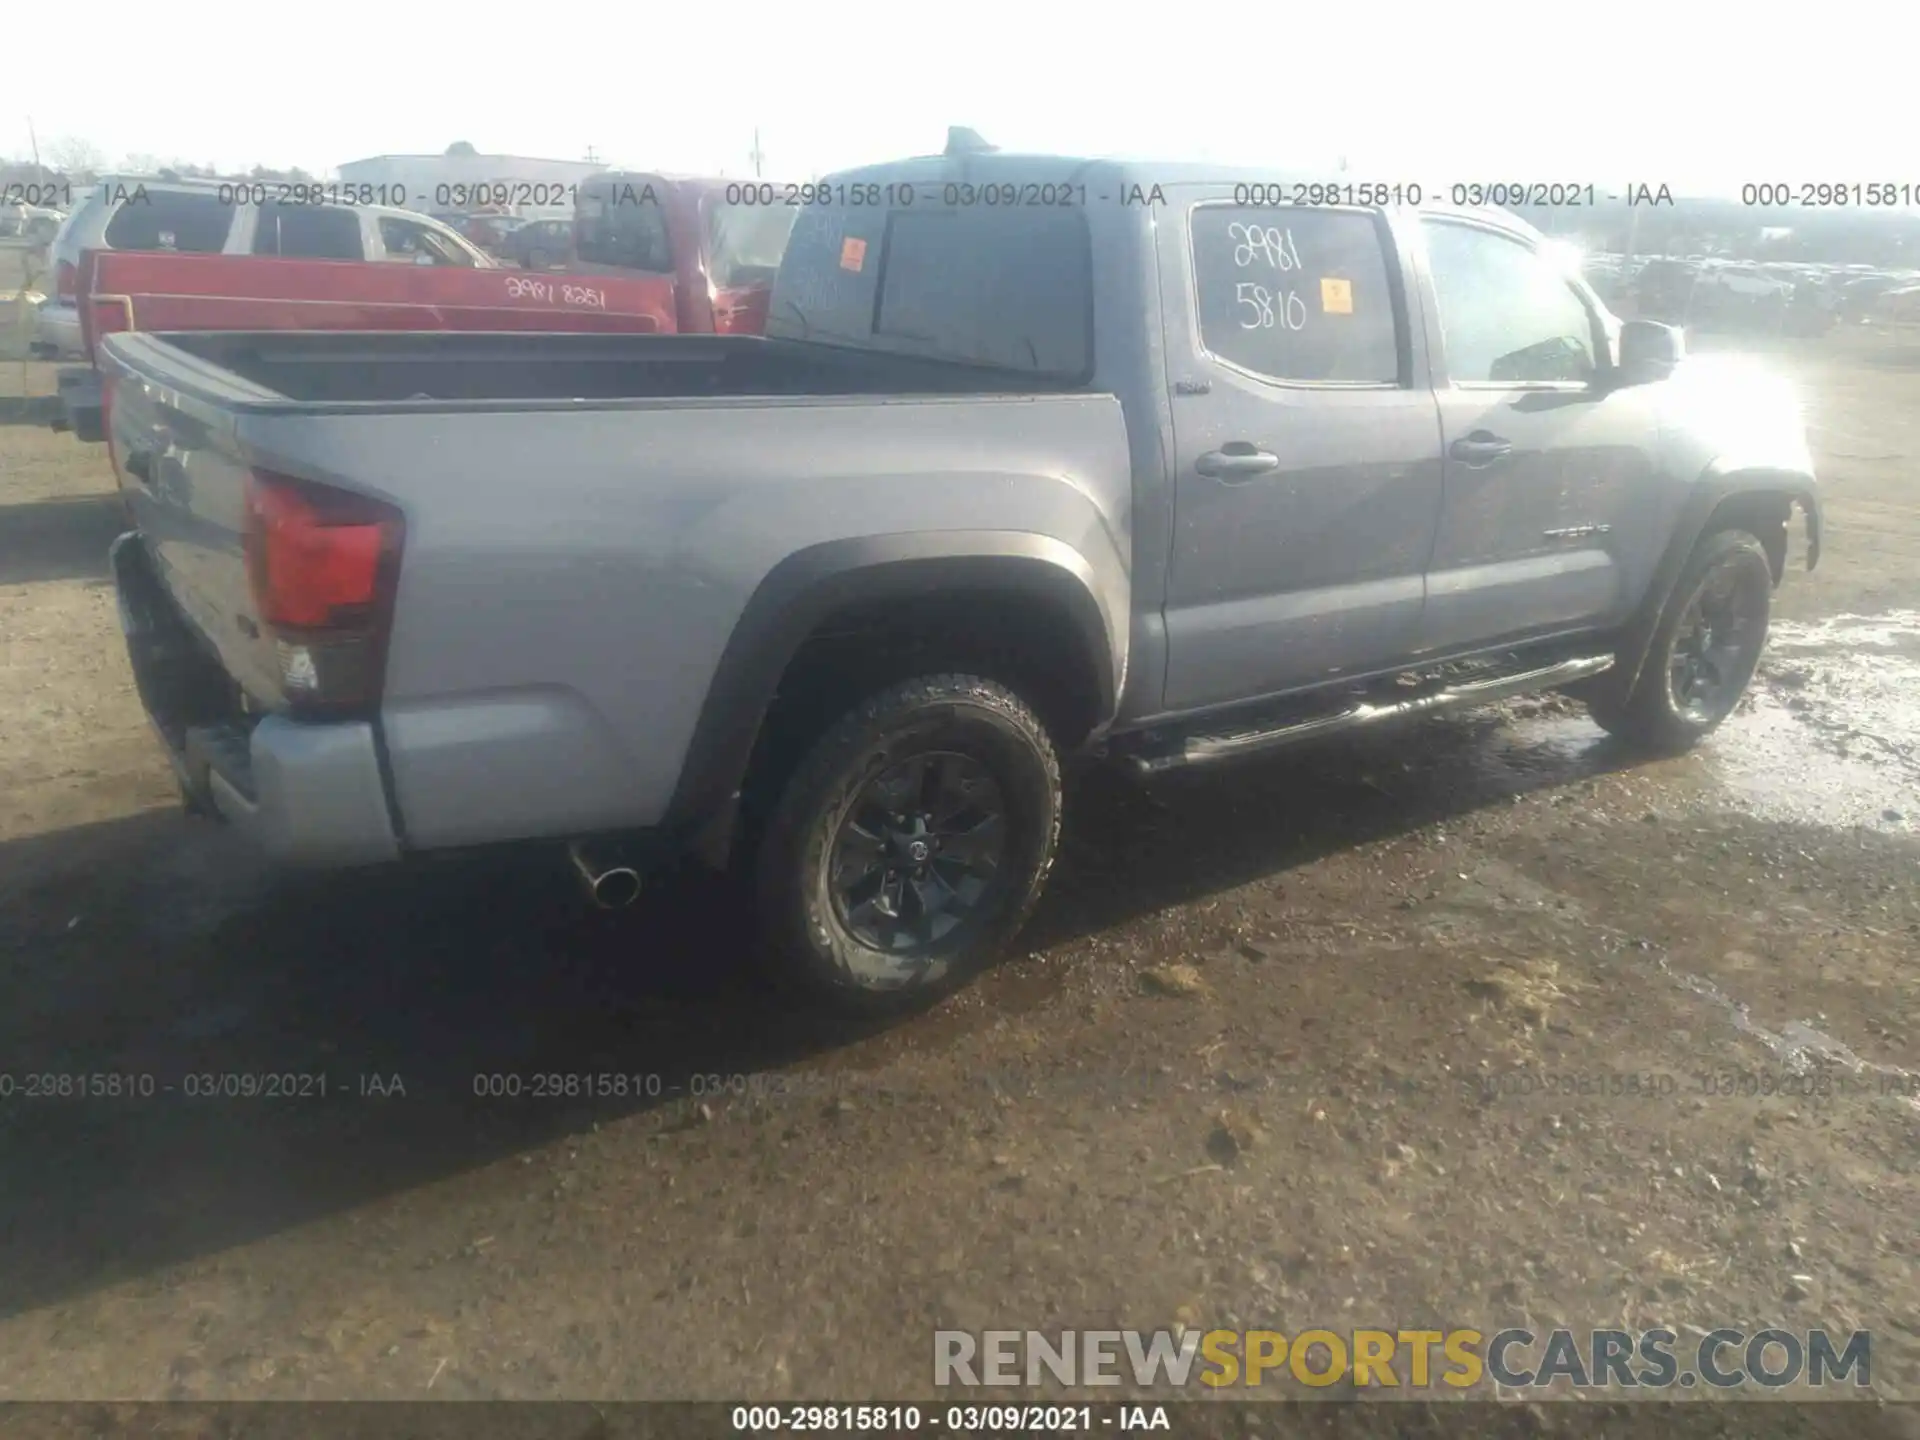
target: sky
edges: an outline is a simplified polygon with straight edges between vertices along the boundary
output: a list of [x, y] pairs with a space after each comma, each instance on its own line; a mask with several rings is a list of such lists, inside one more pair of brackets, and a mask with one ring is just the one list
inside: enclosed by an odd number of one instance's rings
[[1438, 186], [1466, 180], [1670, 185], [1676, 194], [1735, 194], [1744, 181], [1920, 183], [1920, 130], [1910, 100], [1920, 11], [1881, 0], [1833, 0], [1805, 11], [1622, 0], [1618, 3], [1296, 4], [1079, 4], [970, 0], [964, 5], [637, 2], [447, 7], [342, 0], [323, 6], [179, 0], [167, 6], [100, 0], [87, 8], [85, 61], [5, 66], [0, 154], [29, 155], [29, 116], [44, 156], [77, 137], [113, 165], [134, 154], [242, 170], [257, 163], [324, 174], [342, 162], [384, 153], [437, 152], [462, 139], [484, 152], [580, 159], [697, 173], [748, 175], [756, 125], [769, 178], [805, 179], [846, 166], [939, 150], [949, 124], [969, 125], [1002, 148], [1319, 170], [1345, 159], [1350, 178]]

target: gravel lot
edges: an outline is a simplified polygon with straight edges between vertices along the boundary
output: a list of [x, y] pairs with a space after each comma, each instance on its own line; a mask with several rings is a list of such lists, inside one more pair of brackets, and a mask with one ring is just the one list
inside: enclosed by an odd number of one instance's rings
[[[1814, 1326], [1872, 1330], [1877, 1395], [1920, 1400], [1920, 627], [1920, 340], [1853, 331], [1766, 352], [1808, 395], [1832, 534], [1820, 571], [1791, 573], [1753, 701], [1698, 755], [1650, 765], [1618, 756], [1570, 702], [1541, 700], [1143, 789], [1099, 773], [1075, 783], [1057, 880], [1018, 957], [929, 1014], [872, 1031], [785, 1007], [743, 967], [737, 908], [715, 885], [688, 882], [617, 918], [586, 914], [561, 873], [500, 855], [391, 872], [294, 878], [266, 873], [229, 834], [176, 813], [171, 778], [137, 706], [103, 573], [120, 515], [101, 450], [23, 422], [0, 427], [0, 1070], [154, 1075], [151, 1098], [0, 1101], [0, 1398], [927, 1398], [935, 1327], [1242, 1326]], [[481, 1098], [474, 1077], [613, 1071], [637, 1077], [625, 1100]], [[325, 1099], [189, 1099], [187, 1077], [235, 1072], [324, 1074]], [[0, 395], [49, 392], [49, 368], [6, 361]], [[1902, 1415], [1851, 1404], [1830, 1434], [1864, 1435]], [[1635, 1095], [1619, 1077], [1669, 1077]]]

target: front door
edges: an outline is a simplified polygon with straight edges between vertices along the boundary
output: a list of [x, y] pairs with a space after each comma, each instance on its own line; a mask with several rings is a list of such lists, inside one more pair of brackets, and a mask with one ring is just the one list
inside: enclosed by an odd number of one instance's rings
[[1460, 651], [1501, 642], [1602, 627], [1622, 618], [1638, 578], [1624, 561], [1648, 551], [1645, 531], [1665, 520], [1652, 454], [1658, 431], [1649, 387], [1612, 387], [1605, 383], [1606, 337], [1590, 301], [1533, 237], [1467, 219], [1427, 217], [1421, 221], [1435, 384], [1446, 445], [1444, 508], [1430, 568], [1421, 647], [1424, 654]]
[[1412, 284], [1383, 215], [1362, 209], [1244, 205], [1202, 195], [1158, 228], [1166, 351], [1175, 441], [1174, 537], [1164, 613], [1169, 641], [1165, 709], [1180, 712], [1292, 690], [1393, 665], [1416, 645], [1425, 575], [1441, 504], [1440, 432], [1421, 345], [1415, 344], [1406, 301]]

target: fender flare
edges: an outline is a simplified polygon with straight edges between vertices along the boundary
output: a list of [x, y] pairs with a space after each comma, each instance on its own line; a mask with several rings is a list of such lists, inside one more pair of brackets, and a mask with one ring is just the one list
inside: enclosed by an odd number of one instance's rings
[[1812, 570], [1819, 561], [1823, 536], [1823, 516], [1814, 475], [1804, 470], [1748, 467], [1734, 468], [1717, 461], [1703, 472], [1681, 511], [1648, 590], [1646, 599], [1623, 633], [1611, 679], [1621, 695], [1630, 694], [1639, 681], [1654, 634], [1686, 564], [1703, 536], [1715, 528], [1715, 517], [1747, 496], [1776, 495], [1787, 500], [1790, 520], [1792, 507], [1797, 504], [1804, 513], [1807, 532], [1807, 569]]
[[1112, 719], [1125, 670], [1124, 630], [1117, 634], [1099, 600], [1096, 576], [1085, 558], [1062, 541], [1026, 532], [942, 532], [859, 537], [826, 542], [797, 551], [769, 570], [749, 599], [736, 623], [709, 685], [662, 827], [711, 866], [723, 868], [732, 847], [742, 789], [762, 724], [785, 670], [808, 637], [830, 614], [852, 603], [960, 589], [1021, 593], [1063, 606], [1084, 644], [1098, 690], [1096, 715], [1101, 726]]

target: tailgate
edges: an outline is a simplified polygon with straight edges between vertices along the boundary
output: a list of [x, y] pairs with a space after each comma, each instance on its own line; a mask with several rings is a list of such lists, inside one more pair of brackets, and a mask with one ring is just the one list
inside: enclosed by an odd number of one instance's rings
[[248, 576], [245, 542], [248, 473], [254, 460], [238, 441], [237, 416], [228, 401], [277, 397], [149, 336], [119, 334], [100, 337], [97, 359], [106, 393], [106, 427], [115, 477], [161, 581], [186, 618], [257, 707], [278, 708], [286, 701], [274, 642], [260, 622]]

